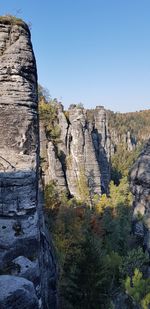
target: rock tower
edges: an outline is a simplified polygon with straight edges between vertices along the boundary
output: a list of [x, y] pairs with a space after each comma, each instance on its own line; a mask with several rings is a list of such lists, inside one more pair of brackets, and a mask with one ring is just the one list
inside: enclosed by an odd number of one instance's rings
[[30, 38], [30, 32], [28, 26], [22, 21], [13, 17], [1, 17], [0, 20], [0, 309], [6, 309], [41, 308], [45, 309], [57, 307], [56, 300], [56, 269], [55, 262], [50, 243], [45, 233], [43, 213], [42, 209], [43, 205], [43, 201], [42, 190], [39, 185], [39, 143], [37, 91], [37, 75], [35, 59]]
[[41, 156], [47, 163], [43, 170], [45, 183], [47, 184], [51, 181], [55, 181], [60, 190], [66, 189], [71, 195], [82, 199], [83, 194], [83, 201], [85, 198], [85, 191], [89, 191], [89, 194], [92, 199], [95, 194], [101, 195], [103, 193], [108, 193], [108, 189], [110, 178], [110, 165], [109, 163], [111, 152], [110, 136], [108, 130], [108, 122], [106, 110], [102, 106], [98, 107], [94, 110], [87, 110], [83, 108], [79, 108], [78, 106], [71, 106], [67, 112], [67, 116], [65, 113], [62, 105], [58, 103], [57, 110], [57, 120], [60, 130], [59, 142], [57, 143], [47, 139], [43, 129], [42, 120], [41, 123], [40, 135], [41, 141]]

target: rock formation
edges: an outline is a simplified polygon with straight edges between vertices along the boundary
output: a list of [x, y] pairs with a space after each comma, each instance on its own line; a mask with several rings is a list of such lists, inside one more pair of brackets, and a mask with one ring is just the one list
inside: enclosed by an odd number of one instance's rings
[[[114, 113], [110, 111], [105, 110], [103, 106], [99, 106], [94, 109], [85, 109], [79, 105], [71, 105], [67, 111], [64, 111], [63, 106], [59, 102], [55, 101], [52, 109], [56, 108], [56, 119], [51, 125], [54, 129], [59, 126], [60, 130], [59, 140], [54, 137], [47, 137], [43, 119], [42, 117], [40, 125], [41, 155], [42, 161], [46, 163], [42, 166], [45, 185], [51, 181], [55, 181], [60, 190], [66, 190], [73, 196], [77, 198], [83, 198], [81, 187], [84, 187], [84, 191], [88, 191], [91, 198], [96, 194], [108, 193], [109, 189], [108, 189], [110, 178], [111, 160], [114, 154], [120, 155], [121, 151], [131, 152], [139, 149], [141, 144], [147, 140], [148, 133], [147, 132], [149, 127], [147, 123], [150, 116], [150, 114], [141, 116], [141, 112], [125, 114]], [[141, 136], [138, 132], [138, 124], [137, 117], [140, 117], [140, 124], [146, 120], [146, 134]], [[50, 104], [45, 101], [47, 105]]]
[[144, 248], [145, 246], [150, 253], [150, 139], [147, 144], [145, 146], [138, 159], [134, 165], [131, 171], [130, 178], [131, 176], [131, 189], [134, 196], [134, 205], [133, 224], [134, 232], [142, 241], [144, 246]]
[[114, 154], [116, 150], [118, 145], [121, 144], [119, 145], [124, 145], [126, 149], [126, 150], [130, 151], [130, 152], [135, 150], [136, 148], [137, 143], [136, 138], [135, 138], [132, 136], [130, 131], [125, 132], [127, 133], [120, 134], [119, 130], [117, 133], [116, 129], [112, 129], [112, 128], [110, 129], [111, 133], [111, 155], [113, 155]]
[[[42, 120], [40, 126], [41, 154], [41, 158], [46, 162], [45, 167], [43, 164], [44, 181], [46, 185], [51, 181], [55, 181], [60, 190], [67, 190], [69, 193], [77, 198], [82, 198], [81, 182], [84, 183], [84, 187], [88, 190], [91, 197], [95, 194], [101, 195], [103, 193], [108, 193], [108, 189], [110, 178], [111, 157], [122, 147], [130, 152], [135, 150], [138, 144], [136, 137], [132, 135], [129, 129], [124, 125], [123, 130], [117, 131], [113, 112], [105, 110], [103, 106], [99, 106], [92, 110], [85, 109], [77, 105], [71, 105], [68, 111], [64, 111], [63, 106], [59, 103], [55, 101], [55, 107], [57, 111], [57, 118], [53, 127], [58, 125], [60, 129], [60, 136], [56, 146], [56, 139], [47, 138], [43, 121]], [[119, 129], [121, 125], [119, 122]]]
[[80, 198], [85, 197], [85, 192], [89, 192], [90, 197], [92, 198], [94, 194], [108, 193], [108, 186], [110, 179], [110, 170], [109, 166], [110, 150], [110, 141], [107, 120], [107, 114], [103, 107], [98, 107], [94, 110], [87, 110], [73, 106], [67, 111], [67, 115], [65, 115], [62, 105], [58, 104], [57, 106], [58, 112], [57, 120], [61, 131], [59, 141], [55, 146], [52, 140], [48, 141], [46, 137], [42, 123], [41, 124], [41, 157], [44, 158], [47, 163], [44, 169], [44, 177], [46, 185], [51, 180], [55, 180], [59, 188], [68, 190], [71, 195]]
[[37, 80], [36, 65], [31, 43], [29, 29], [25, 23], [12, 17], [1, 17], [0, 20], [0, 121], [0, 275], [0, 308], [5, 309], [41, 308], [45, 309], [52, 308], [56, 308], [56, 268], [51, 246], [45, 234], [42, 208], [43, 204], [42, 190], [39, 185], [39, 141], [38, 126], [37, 103]]

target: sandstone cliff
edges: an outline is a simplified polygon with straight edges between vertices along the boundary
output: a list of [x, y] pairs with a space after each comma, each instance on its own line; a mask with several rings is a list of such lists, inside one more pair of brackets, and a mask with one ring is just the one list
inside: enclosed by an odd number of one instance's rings
[[39, 142], [38, 125], [37, 102], [37, 78], [36, 65], [31, 43], [29, 29], [25, 23], [12, 17], [1, 17], [0, 20], [0, 125], [0, 275], [0, 308], [10, 309], [35, 308], [56, 308], [56, 268], [53, 253], [44, 229], [43, 210], [42, 212], [43, 202], [42, 191], [39, 185]]
[[[126, 118], [122, 120], [123, 126], [116, 120], [117, 115], [112, 112], [105, 110], [104, 107], [100, 106], [90, 110], [85, 109], [81, 106], [71, 105], [68, 111], [64, 111], [62, 105], [55, 101], [50, 115], [52, 115], [54, 107], [56, 111], [53, 123], [51, 120], [51, 127], [55, 128], [59, 127], [60, 131], [59, 140], [58, 137], [47, 136], [44, 120], [43, 116], [40, 124], [41, 154], [41, 158], [46, 163], [42, 166], [45, 185], [51, 181], [55, 181], [60, 190], [66, 190], [73, 196], [85, 200], [85, 195], [90, 195], [91, 201], [95, 194], [101, 195], [103, 193], [108, 193], [109, 189], [111, 162], [113, 155], [118, 153], [121, 149], [128, 152], [131, 152], [135, 150], [139, 142], [130, 130], [131, 126], [126, 125]], [[48, 122], [47, 112], [46, 108], [46, 118]], [[121, 114], [117, 117], [123, 117]], [[118, 125], [119, 129], [117, 130]]]
[[43, 123], [41, 121], [41, 156], [47, 163], [43, 169], [45, 183], [47, 184], [52, 180], [56, 181], [59, 188], [68, 190], [71, 195], [85, 200], [86, 195], [89, 195], [91, 199], [96, 194], [101, 195], [101, 193], [107, 193], [110, 179], [110, 169], [109, 162], [111, 149], [109, 131], [108, 133], [107, 113], [103, 107], [98, 107], [94, 110], [86, 110], [75, 106], [71, 106], [67, 113], [64, 113], [63, 108], [60, 104], [57, 104], [57, 122], [60, 128], [60, 133], [59, 140], [57, 144], [52, 139], [48, 140], [46, 136]]
[[147, 144], [145, 146], [138, 159], [132, 168], [130, 178], [131, 176], [131, 189], [134, 196], [134, 208], [133, 221], [134, 233], [140, 238], [143, 243], [144, 247], [146, 247], [150, 253], [150, 139]]

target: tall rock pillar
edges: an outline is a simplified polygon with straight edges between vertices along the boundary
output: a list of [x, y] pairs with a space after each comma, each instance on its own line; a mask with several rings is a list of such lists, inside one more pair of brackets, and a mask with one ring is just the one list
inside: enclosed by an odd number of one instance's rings
[[22, 21], [12, 17], [2, 17], [0, 20], [0, 275], [0, 308], [14, 309], [25, 308], [41, 308], [45, 309], [52, 308], [56, 308], [55, 287], [55, 268], [53, 256], [47, 239], [45, 235], [44, 230], [42, 207], [42, 201], [39, 203], [39, 194], [42, 194], [39, 190], [38, 180], [39, 176], [39, 143], [37, 103], [37, 79], [36, 64], [32, 48], [30, 37], [30, 32], [26, 24]]

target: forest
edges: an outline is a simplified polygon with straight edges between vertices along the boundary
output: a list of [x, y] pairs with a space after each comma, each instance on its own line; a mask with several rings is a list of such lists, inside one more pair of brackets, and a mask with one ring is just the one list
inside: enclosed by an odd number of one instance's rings
[[[143, 145], [143, 136], [148, 133], [150, 115], [149, 111], [143, 111], [138, 113], [120, 114], [109, 112], [110, 126], [117, 129], [120, 135], [130, 130], [138, 142], [136, 148], [132, 151], [128, 151], [124, 144], [119, 144], [116, 151], [111, 160], [111, 179], [109, 187], [109, 194], [95, 195], [91, 205], [87, 187], [84, 181], [81, 183], [82, 199], [78, 200], [73, 197], [68, 196], [67, 191], [59, 192], [57, 188], [56, 184], [53, 180], [45, 186], [45, 208], [46, 222], [49, 230], [52, 235], [58, 266], [59, 279], [58, 284], [60, 307], [70, 309], [74, 308], [79, 309], [86, 308], [90, 309], [109, 308], [139, 308], [148, 309], [148, 305], [150, 300], [150, 279], [146, 277], [147, 270], [149, 265], [149, 257], [147, 252], [143, 248], [141, 238], [134, 235], [132, 221], [133, 209], [132, 205], [133, 197], [130, 191], [130, 170], [134, 162], [138, 156]], [[57, 116], [56, 99], [52, 100], [44, 94], [42, 92], [39, 96], [40, 100], [40, 121], [44, 122], [48, 138], [57, 144], [60, 133], [59, 128], [55, 123]], [[141, 130], [144, 124], [144, 131]]]

